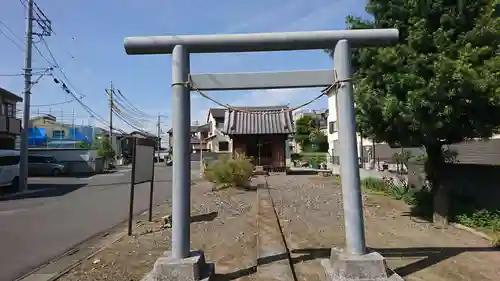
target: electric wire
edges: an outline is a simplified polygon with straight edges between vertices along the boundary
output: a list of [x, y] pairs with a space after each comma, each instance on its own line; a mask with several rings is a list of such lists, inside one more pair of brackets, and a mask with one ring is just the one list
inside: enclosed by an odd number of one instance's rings
[[[18, 48], [23, 52], [24, 52], [24, 48], [5, 32], [1, 29], [0, 30], [0, 34], [4, 35], [9, 41], [10, 41]], [[4, 26], [9, 30], [11, 30], [4, 22], [0, 21], [0, 23]], [[14, 33], [13, 33], [14, 35], [16, 34]]]

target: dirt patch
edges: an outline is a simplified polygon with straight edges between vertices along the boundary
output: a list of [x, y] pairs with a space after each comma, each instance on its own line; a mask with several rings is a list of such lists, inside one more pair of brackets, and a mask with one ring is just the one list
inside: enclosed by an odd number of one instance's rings
[[[231, 189], [211, 192], [212, 185], [205, 182], [199, 182], [192, 188], [192, 207], [191, 244], [193, 249], [204, 249], [207, 261], [216, 263], [216, 280], [253, 280], [252, 276], [255, 271], [256, 255], [256, 192]], [[171, 214], [171, 204], [166, 204], [156, 210], [154, 222], [148, 222], [134, 230], [135, 235], [131, 237], [125, 237], [91, 259], [86, 261], [58, 280], [65, 281], [72, 281], [79, 280], [84, 281], [115, 280], [140, 280], [151, 270], [156, 259], [162, 255], [164, 251], [171, 249], [171, 228], [162, 229], [161, 217], [167, 214]]]
[[[409, 208], [405, 203], [382, 196], [370, 195], [363, 196], [367, 246], [379, 252], [387, 258], [389, 267], [396, 270], [405, 280], [416, 281], [472, 280], [477, 281], [493, 281], [500, 280], [500, 249], [490, 248], [488, 241], [464, 231], [451, 227], [444, 229], [437, 229], [427, 222], [408, 215]], [[276, 203], [278, 212], [288, 245], [291, 250], [295, 269], [299, 280], [321, 280], [320, 273], [323, 269], [319, 263], [319, 258], [329, 257], [331, 246], [344, 247], [344, 233], [341, 189], [334, 177], [302, 176], [276, 176], [268, 177], [273, 198]]]

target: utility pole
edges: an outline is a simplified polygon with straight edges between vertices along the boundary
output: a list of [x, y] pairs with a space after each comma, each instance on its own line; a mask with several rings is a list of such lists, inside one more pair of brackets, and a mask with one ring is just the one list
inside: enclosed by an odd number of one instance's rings
[[34, 0], [27, 0], [27, 7], [26, 30], [25, 52], [25, 56], [24, 77], [25, 81], [24, 94], [24, 103], [23, 126], [21, 133], [20, 156], [19, 185], [19, 191], [26, 191], [28, 187], [27, 179], [28, 175], [28, 142], [29, 132], [30, 108], [30, 100], [32, 81], [31, 83], [32, 71], [32, 58], [33, 24], [33, 12]]
[[111, 147], [113, 147], [113, 138], [112, 140], [113, 135], [112, 130], [113, 132], [113, 116], [114, 100], [113, 102], [114, 90], [113, 83], [111, 80], [110, 85], [110, 89], [105, 90], [108, 92], [109, 96], [109, 139]]
[[[161, 114], [158, 114], [157, 125], [157, 158], [159, 163], [160, 161], [160, 155], [161, 143], [160, 139], [161, 129], [160, 124], [161, 126]], [[166, 162], [166, 159], [165, 160]]]

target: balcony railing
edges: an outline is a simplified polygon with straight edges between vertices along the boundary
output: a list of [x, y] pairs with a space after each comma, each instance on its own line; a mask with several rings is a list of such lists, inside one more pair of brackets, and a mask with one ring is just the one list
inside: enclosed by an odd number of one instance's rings
[[0, 116], [0, 133], [6, 133], [15, 135], [19, 135], [21, 132], [21, 121], [20, 119], [12, 118], [4, 116]]

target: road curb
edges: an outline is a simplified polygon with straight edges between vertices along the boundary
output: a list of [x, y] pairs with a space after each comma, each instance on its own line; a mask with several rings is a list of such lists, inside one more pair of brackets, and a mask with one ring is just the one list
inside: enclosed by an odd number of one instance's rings
[[495, 240], [494, 238], [487, 234], [482, 232], [458, 223], [451, 223], [452, 226], [459, 229], [463, 230], [480, 237], [487, 240], [491, 242], [494, 242]]
[[[110, 228], [94, 235], [70, 248], [63, 253], [41, 265], [20, 277], [13, 281], [53, 281], [57, 280], [68, 273], [84, 261], [90, 259], [105, 249], [127, 236], [127, 219]], [[134, 229], [144, 225], [145, 221], [147, 221], [147, 209], [139, 211], [135, 215], [135, 220]], [[168, 203], [168, 202], [164, 202], [154, 207], [156, 208]]]
[[[87, 255], [83, 258], [78, 260], [78, 261], [71, 264], [62, 270], [58, 271], [55, 275], [45, 281], [54, 281], [65, 275], [82, 263], [84, 261], [90, 259], [96, 255], [103, 250], [109, 247], [124, 238], [127, 234], [125, 230], [124, 229], [121, 233], [112, 239], [107, 243], [97, 249], [97, 250], [93, 251]], [[137, 227], [142, 225], [143, 224], [139, 224], [135, 226]]]
[[[27, 191], [22, 191], [8, 194], [0, 195], [0, 201], [8, 200], [18, 196], [35, 193], [41, 192], [41, 190], [25, 190]], [[48, 189], [43, 189], [43, 191], [52, 190], [56, 188], [46, 188]]]
[[[84, 261], [90, 259], [100, 252], [127, 236], [126, 225], [124, 227], [123, 222], [108, 230], [95, 235], [90, 238], [71, 248], [64, 253], [15, 280], [16, 281], [54, 281], [65, 275]], [[137, 221], [136, 226], [137, 227], [143, 226], [143, 222]], [[141, 216], [144, 214], [141, 211]]]

